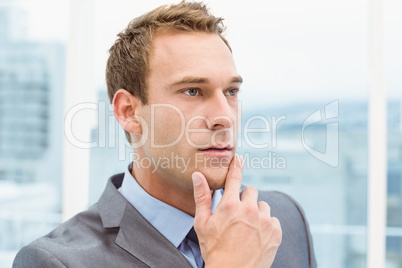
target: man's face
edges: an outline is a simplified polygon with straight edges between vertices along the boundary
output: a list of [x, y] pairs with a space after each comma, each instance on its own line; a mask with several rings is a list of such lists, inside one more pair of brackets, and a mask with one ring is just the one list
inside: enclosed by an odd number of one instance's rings
[[144, 154], [155, 162], [160, 164], [155, 169], [152, 177], [170, 186], [183, 189], [192, 190], [191, 174], [195, 171], [199, 171], [205, 175], [212, 189], [218, 189], [223, 187], [228, 168], [236, 150], [237, 128], [237, 95], [241, 82], [241, 78], [237, 72], [231, 52], [223, 41], [217, 34], [199, 33], [188, 33], [168, 31], [155, 35], [149, 61], [149, 72], [147, 77], [148, 95], [148, 104], [142, 107], [140, 114], [147, 122], [149, 127], [147, 142], [142, 148]]

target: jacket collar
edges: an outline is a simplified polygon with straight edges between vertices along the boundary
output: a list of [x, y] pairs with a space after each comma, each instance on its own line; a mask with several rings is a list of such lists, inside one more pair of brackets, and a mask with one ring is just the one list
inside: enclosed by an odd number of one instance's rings
[[115, 243], [120, 247], [146, 264], [151, 267], [192, 267], [182, 253], [150, 224], [143, 217], [117, 190], [121, 185], [125, 174], [121, 173], [113, 176], [109, 179], [105, 190], [98, 203], [98, 207], [104, 228], [119, 228]]

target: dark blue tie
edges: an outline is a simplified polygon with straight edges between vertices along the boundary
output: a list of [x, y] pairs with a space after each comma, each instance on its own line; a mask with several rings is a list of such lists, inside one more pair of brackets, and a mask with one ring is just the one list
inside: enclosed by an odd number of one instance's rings
[[196, 233], [194, 229], [194, 228], [193, 226], [189, 232], [186, 237], [191, 241], [198, 245], [199, 245], [199, 241]]
[[[186, 238], [194, 243], [199, 246], [199, 241], [196, 233], [194, 229], [194, 228], [193, 226], [187, 235]], [[197, 263], [198, 266], [199, 267], [204, 267], [205, 265], [205, 264], [203, 261], [201, 265], [201, 263]], [[197, 260], [195, 261], [197, 262]]]

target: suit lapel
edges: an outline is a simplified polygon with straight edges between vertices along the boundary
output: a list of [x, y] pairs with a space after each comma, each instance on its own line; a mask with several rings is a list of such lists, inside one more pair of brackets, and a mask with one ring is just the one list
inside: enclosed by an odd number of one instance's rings
[[104, 227], [109, 228], [120, 227], [119, 231], [115, 241], [117, 245], [146, 264], [151, 267], [192, 267], [180, 251], [146, 220], [116, 189], [121, 186], [123, 174], [119, 174], [112, 177], [109, 181], [104, 193], [98, 203], [99, 209]]
[[149, 266], [152, 267], [191, 267], [187, 260], [178, 249], [141, 216], [137, 210], [129, 204], [127, 204], [125, 213], [120, 225], [120, 230], [116, 239], [116, 243], [121, 247]]

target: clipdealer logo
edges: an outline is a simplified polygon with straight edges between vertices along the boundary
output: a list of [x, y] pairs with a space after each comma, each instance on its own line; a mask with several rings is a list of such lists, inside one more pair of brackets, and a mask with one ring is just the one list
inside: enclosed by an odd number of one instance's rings
[[[304, 121], [301, 132], [302, 136], [301, 140], [303, 146], [307, 152], [317, 159], [328, 165], [332, 167], [337, 167], [339, 163], [339, 122], [334, 119], [338, 119], [339, 115], [339, 101], [337, 100], [326, 105], [325, 105], [323, 109], [318, 109], [313, 113]], [[305, 138], [305, 132], [306, 128], [313, 125], [319, 123], [325, 123], [326, 125], [325, 150], [322, 152], [307, 145]]]
[[[143, 118], [139, 118], [144, 126], [144, 134], [139, 142], [135, 144], [131, 144], [124, 138], [124, 129], [117, 123], [113, 113], [112, 105], [102, 101], [98, 103], [81, 103], [74, 106], [69, 109], [65, 116], [64, 124], [66, 140], [73, 146], [81, 149], [102, 148], [118, 148], [119, 160], [125, 160], [127, 156], [126, 152], [144, 145], [150, 138], [152, 148], [164, 148], [173, 146], [181, 140], [185, 138], [192, 147], [198, 145], [192, 141], [189, 134], [198, 131], [202, 132], [204, 129], [194, 129], [190, 128], [191, 122], [195, 120], [203, 120], [210, 124], [205, 117], [199, 116], [186, 120], [182, 111], [176, 106], [169, 104], [157, 104], [152, 107], [152, 115], [150, 125]], [[332, 167], [337, 167], [339, 163], [339, 101], [337, 100], [328, 104], [312, 113], [304, 120], [300, 130], [301, 132], [301, 145], [307, 153], [316, 159]], [[270, 148], [275, 148], [280, 149], [278, 142], [278, 128], [279, 124], [286, 121], [287, 116], [283, 115], [278, 117], [274, 116], [268, 118], [261, 115], [254, 115], [246, 120], [244, 125], [240, 123], [238, 148], [242, 147], [244, 141], [246, 146], [251, 149], [259, 149], [264, 150]], [[160, 108], [163, 109], [173, 109], [180, 117], [180, 133], [176, 140], [167, 144], [157, 144], [155, 141], [153, 125], [154, 115], [155, 110]], [[247, 165], [253, 168], [284, 169], [287, 167], [286, 158], [280, 155], [278, 149], [278, 153], [270, 151], [259, 158], [253, 157], [248, 153], [244, 155]], [[78, 119], [83, 120], [85, 115], [85, 111], [94, 111], [97, 115], [98, 135], [96, 141], [84, 141], [78, 138], [80, 130], [73, 126], [73, 121]], [[307, 140], [306, 130], [310, 127], [320, 125], [325, 124], [326, 128], [325, 137], [314, 137], [320, 140], [325, 138], [325, 147], [323, 151], [308, 144]], [[249, 136], [253, 137], [253, 133], [261, 133], [264, 137], [270, 139], [261, 143], [257, 143], [262, 140], [254, 140]], [[235, 127], [229, 118], [225, 118], [230, 122], [229, 139], [232, 144], [234, 137], [234, 131]], [[252, 123], [258, 121], [264, 125], [264, 128], [255, 128], [251, 127]], [[239, 109], [237, 118], [241, 118], [241, 102], [239, 102]], [[215, 141], [216, 133], [211, 136], [211, 145]]]

